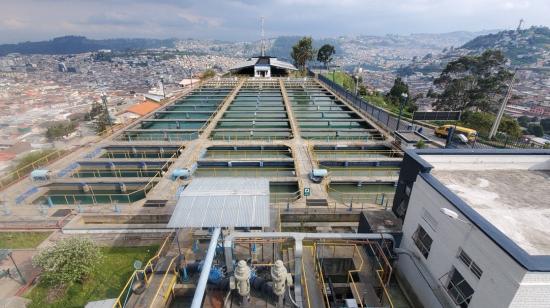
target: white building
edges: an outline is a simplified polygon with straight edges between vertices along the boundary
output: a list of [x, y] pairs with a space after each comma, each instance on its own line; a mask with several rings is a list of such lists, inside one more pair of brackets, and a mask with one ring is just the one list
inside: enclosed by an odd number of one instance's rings
[[290, 71], [296, 71], [297, 69], [294, 65], [277, 59], [278, 58], [267, 56], [261, 56], [259, 57], [254, 57], [249, 59], [245, 62], [238, 65], [230, 69], [232, 73], [244, 75], [250, 75], [256, 77], [263, 77], [268, 78], [278, 76], [287, 76]]
[[544, 150], [446, 150], [409, 151], [404, 158], [393, 208], [397, 215], [404, 218], [403, 233], [397, 266], [399, 280], [412, 296], [412, 301], [427, 307], [550, 307], [550, 151]]

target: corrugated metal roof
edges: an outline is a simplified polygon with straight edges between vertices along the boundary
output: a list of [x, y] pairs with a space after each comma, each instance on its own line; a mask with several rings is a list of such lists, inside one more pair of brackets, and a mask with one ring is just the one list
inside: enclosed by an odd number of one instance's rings
[[269, 212], [269, 182], [267, 178], [209, 177], [195, 178], [182, 192], [167, 227], [172, 228], [201, 227], [264, 227], [270, 225]]
[[279, 60], [276, 58], [272, 58], [270, 63], [273, 66], [290, 70], [297, 70], [297, 68], [293, 65], [290, 63]]

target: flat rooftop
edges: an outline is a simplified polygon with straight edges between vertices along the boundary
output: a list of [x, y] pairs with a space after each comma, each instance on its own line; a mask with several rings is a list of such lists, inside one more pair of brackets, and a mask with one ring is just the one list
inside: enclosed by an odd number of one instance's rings
[[513, 241], [531, 255], [550, 255], [550, 198], [550, 170], [512, 170], [508, 169], [496, 170], [460, 170], [438, 169], [437, 164], [431, 174]]

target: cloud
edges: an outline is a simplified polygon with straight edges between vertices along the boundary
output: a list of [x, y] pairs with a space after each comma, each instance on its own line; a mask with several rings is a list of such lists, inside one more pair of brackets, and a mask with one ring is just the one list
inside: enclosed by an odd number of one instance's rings
[[515, 28], [520, 18], [525, 19], [525, 25], [549, 25], [550, 0], [331, 0], [118, 0], [2, 0], [2, 9], [0, 13], [0, 42], [11, 42], [27, 40], [45, 39], [66, 34], [78, 34], [96, 38], [121, 37], [188, 37], [230, 40], [255, 40], [259, 38], [259, 17], [264, 15], [266, 36], [289, 35], [311, 35], [318, 37], [365, 34], [444, 32], [460, 30], [476, 30], [502, 28]]

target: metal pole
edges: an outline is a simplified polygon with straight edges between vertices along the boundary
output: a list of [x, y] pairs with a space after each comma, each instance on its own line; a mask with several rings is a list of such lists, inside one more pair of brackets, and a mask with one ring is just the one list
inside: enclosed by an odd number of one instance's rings
[[498, 113], [488, 136], [488, 140], [494, 137], [497, 131], [501, 121], [506, 106], [508, 102], [512, 95], [512, 91], [515, 80], [517, 69], [515, 69], [510, 82], [506, 95], [503, 100]]
[[21, 278], [21, 279], [24, 285], [25, 284], [27, 283], [23, 275], [19, 269], [17, 265], [12, 256], [12, 252], [8, 252], [10, 253], [8, 254], [18, 273]]
[[406, 93], [402, 93], [402, 97], [400, 106], [398, 118], [396, 127], [396, 131], [400, 130], [399, 129], [401, 119], [402, 115], [403, 108], [407, 99], [408, 99], [408, 95]]
[[191, 308], [200, 308], [202, 304], [207, 282], [211, 267], [214, 257], [217, 245], [217, 242], [221, 232], [221, 228], [217, 227], [219, 228], [215, 228], [212, 234], [210, 244], [206, 256], [204, 260], [204, 264], [198, 281], [196, 289], [191, 306]]
[[109, 127], [110, 125], [111, 134], [113, 131], [113, 127], [110, 115], [107, 104], [107, 97], [105, 93], [101, 96], [101, 97], [105, 110], [108, 119]]

